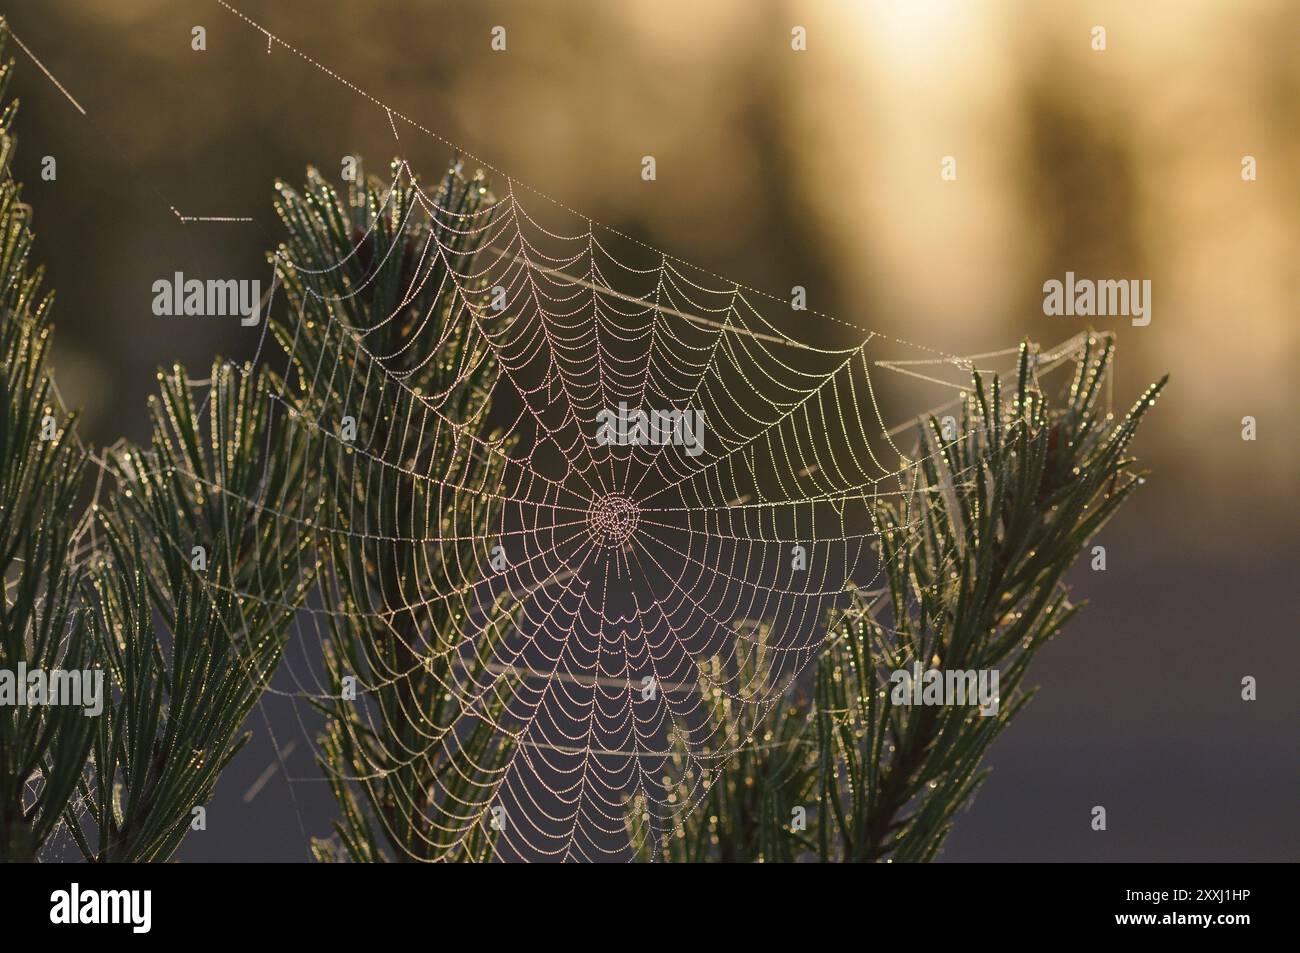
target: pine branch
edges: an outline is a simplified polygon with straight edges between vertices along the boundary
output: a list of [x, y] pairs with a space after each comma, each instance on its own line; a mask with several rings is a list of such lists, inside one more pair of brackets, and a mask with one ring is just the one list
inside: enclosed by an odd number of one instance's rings
[[[656, 842], [640, 854], [666, 860], [787, 860], [799, 855], [827, 861], [929, 861], [938, 855], [958, 809], [969, 802], [984, 775], [979, 766], [989, 746], [1032, 695], [1020, 687], [1032, 657], [1077, 612], [1061, 579], [1090, 539], [1139, 484], [1126, 450], [1165, 381], [1153, 385], [1122, 420], [1114, 424], [1097, 408], [1101, 382], [1108, 373], [1113, 342], [1110, 337], [1089, 339], [1063, 409], [1051, 410], [1038, 388], [1029, 346], [1022, 347], [1015, 394], [1004, 402], [999, 381], [975, 377], [956, 439], [946, 439], [937, 420], [926, 421], [919, 434], [921, 464], [916, 485], [900, 503], [875, 508], [887, 591], [873, 599], [855, 593], [851, 607], [833, 627], [813, 678], [813, 698], [789, 700], [751, 725], [751, 706], [719, 710], [719, 734], [753, 739], [716, 772], [703, 805], [683, 821], [647, 817]], [[997, 714], [960, 704], [902, 705], [892, 675], [918, 664], [925, 670], [999, 672]], [[630, 808], [630, 824], [645, 808], [639, 801]], [[806, 815], [806, 831], [792, 817], [797, 808]]]
[[[82, 569], [73, 554], [82, 541], [78, 497], [87, 458], [73, 431], [74, 417], [61, 407], [48, 364], [52, 296], [41, 293], [41, 270], [28, 267], [33, 236], [28, 226], [30, 213], [9, 170], [15, 144], [11, 129], [17, 102], [7, 101], [0, 116], [0, 380], [0, 578], [4, 589], [0, 608], [0, 667], [15, 675], [18, 671], [89, 670], [98, 664], [98, 648], [81, 606]], [[33, 860], [55, 833], [73, 796], [91, 740], [93, 724], [80, 707], [17, 704], [27, 698], [28, 685], [15, 683], [0, 712], [0, 860]], [[4, 100], [13, 65], [10, 59], [0, 69], [0, 102]], [[0, 53], [7, 38], [7, 27], [0, 19]]]
[[[162, 381], [160, 400], [153, 404], [154, 439], [148, 451], [122, 445], [105, 454], [106, 483], [98, 506], [88, 511], [87, 453], [70, 429], [74, 418], [61, 408], [48, 367], [50, 297], [40, 297], [40, 269], [29, 270], [29, 214], [10, 172], [14, 102], [0, 114], [0, 414], [0, 562], [5, 586], [0, 628], [0, 668], [72, 673], [104, 671], [103, 712], [65, 703], [0, 707], [0, 859], [32, 860], [63, 831], [90, 861], [164, 860], [172, 855], [191, 826], [193, 811], [208, 801], [221, 771], [246, 740], [239, 731], [281, 655], [285, 634], [315, 572], [300, 525], [315, 499], [306, 495], [305, 466], [313, 433], [288, 421], [248, 370], [214, 363], [203, 412], [195, 400], [196, 387], [179, 368]], [[0, 100], [12, 69], [8, 62], [0, 72]]]
[[[817, 776], [816, 762], [807, 755], [810, 738], [807, 697], [780, 699], [770, 706], [713, 691], [716, 685], [732, 682], [751, 687], [749, 694], [756, 699], [770, 698], [770, 674], [764, 669], [767, 629], [761, 626], [754, 635], [757, 652], [746, 655], [734, 677], [721, 672], [721, 660], [713, 659], [701, 666], [700, 691], [709, 706], [709, 724], [714, 738], [733, 740], [740, 749], [714, 752], [700, 779], [691, 764], [698, 755], [683, 737], [675, 740], [671, 775], [680, 778], [672, 799], [679, 812], [692, 809], [685, 819], [654, 815], [654, 801], [640, 793], [628, 800], [625, 815], [630, 840], [639, 859], [678, 862], [735, 862], [761, 858], [771, 862], [790, 861], [813, 846], [802, 832], [789, 830], [793, 805], [807, 804]], [[692, 806], [692, 788], [702, 780], [708, 792], [700, 804]]]
[[219, 774], [248, 739], [240, 729], [280, 661], [289, 626], [315, 578], [310, 536], [299, 528], [316, 506], [304, 475], [313, 450], [314, 433], [288, 419], [249, 370], [216, 362], [202, 407], [195, 402], [195, 387], [180, 368], [161, 378], [161, 395], [152, 401], [155, 434], [149, 451], [123, 445], [108, 455], [116, 491], [100, 515], [107, 547], [93, 573], [98, 621], [104, 633], [107, 663], [121, 694], [101, 718], [93, 749], [94, 775], [82, 789], [98, 838], [89, 858], [102, 861], [162, 860], [173, 854], [190, 828], [197, 809], [210, 799]]
[[[322, 707], [328, 719], [320, 759], [342, 813], [333, 840], [315, 842], [320, 860], [490, 859], [494, 835], [482, 813], [503, 777], [512, 739], [500, 727], [510, 694], [509, 680], [489, 677], [484, 667], [514, 615], [508, 596], [495, 601], [475, 620], [452, 597], [481, 583], [471, 569], [482, 561], [475, 542], [500, 518], [496, 495], [510, 443], [484, 426], [497, 365], [481, 334], [464, 323], [463, 299], [486, 294], [485, 287], [464, 287], [457, 275], [470, 272], [475, 248], [465, 221], [486, 222], [494, 202], [480, 179], [465, 180], [453, 169], [427, 200], [394, 162], [391, 183], [359, 174], [344, 200], [312, 169], [302, 195], [280, 183], [277, 208], [290, 236], [273, 260], [295, 322], [274, 327], [294, 373], [282, 386], [292, 408], [328, 436], [319, 471], [328, 528], [321, 543], [323, 601], [330, 605], [325, 661], [333, 699]], [[462, 539], [429, 547], [454, 522]], [[339, 436], [345, 417], [355, 425], [355, 444]], [[345, 678], [357, 687], [357, 697], [347, 697]]]

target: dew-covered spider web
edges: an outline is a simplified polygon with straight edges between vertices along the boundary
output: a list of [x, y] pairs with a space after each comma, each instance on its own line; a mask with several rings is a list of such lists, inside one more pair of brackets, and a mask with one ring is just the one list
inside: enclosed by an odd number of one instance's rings
[[[916, 493], [920, 461], [910, 431], [918, 415], [959, 408], [973, 370], [1007, 371], [1018, 349], [959, 357], [872, 332], [727, 280], [635, 241], [467, 156], [436, 185], [422, 183], [400, 159], [379, 179], [358, 175], [338, 202], [318, 175], [301, 192], [283, 187], [278, 208], [290, 238], [275, 252], [271, 326], [257, 363], [277, 381], [272, 398], [319, 437], [314, 509], [285, 530], [314, 536], [316, 591], [297, 618], [297, 644], [273, 690], [300, 701], [301, 742], [312, 745], [335, 783], [353, 785], [383, 802], [371, 823], [384, 828], [386, 846], [422, 860], [458, 857], [468, 839], [483, 838], [498, 858], [597, 860], [626, 857], [628, 841], [653, 835], [627, 808], [634, 799], [669, 817], [694, 809], [727, 759], [751, 738], [731, 736], [708, 716], [708, 700], [724, 696], [762, 715], [795, 687], [854, 592], [870, 594], [882, 578], [873, 508]], [[1035, 356], [1040, 373], [1078, 357], [1083, 336]], [[832, 322], [844, 347], [816, 346], [799, 334], [809, 321]], [[331, 72], [330, 76], [384, 109], [400, 147], [399, 126], [435, 135]], [[318, 742], [318, 708], [333, 713], [331, 735]], [[272, 42], [318, 64], [253, 23]]]

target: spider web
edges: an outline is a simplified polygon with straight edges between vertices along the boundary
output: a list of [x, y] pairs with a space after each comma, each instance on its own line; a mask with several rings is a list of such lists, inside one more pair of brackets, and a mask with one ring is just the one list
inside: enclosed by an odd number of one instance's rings
[[[831, 619], [855, 588], [870, 590], [881, 574], [872, 506], [914, 492], [919, 461], [902, 452], [877, 403], [873, 374], [890, 371], [961, 398], [959, 379], [975, 366], [970, 358], [914, 356], [918, 349], [874, 333], [852, 347], [827, 350], [796, 341], [763, 316], [772, 304], [735, 284], [709, 286], [703, 275], [661, 253], [653, 260], [588, 219], [567, 235], [524, 206], [511, 179], [498, 199], [470, 215], [455, 208], [456, 186], [428, 195], [400, 161], [375, 214], [356, 200], [354, 253], [322, 270], [277, 254], [279, 274], [307, 273], [311, 305], [289, 318], [289, 365], [326, 387], [326, 402], [375, 425], [351, 441], [340, 435], [338, 417], [309, 420], [323, 439], [321, 472], [339, 474], [359, 497], [381, 497], [384, 511], [438, 513], [415, 534], [369, 527], [375, 509], [359, 503], [345, 525], [317, 525], [322, 548], [358, 548], [366, 564], [401, 565], [408, 575], [344, 618], [402, 641], [405, 665], [380, 664], [357, 687], [364, 697], [448, 652], [463, 660], [438, 687], [456, 700], [461, 719], [421, 723], [422, 748], [399, 751], [391, 714], [364, 707], [364, 733], [374, 740], [372, 773], [351, 780], [374, 781], [394, 765], [463, 755], [464, 722], [483, 719], [486, 698], [509, 695], [491, 725], [512, 741], [510, 759], [481, 799], [460, 801], [449, 830], [443, 813], [429, 819], [432, 856], [453, 850], [473, 827], [498, 822], [496, 850], [501, 857], [597, 859], [625, 852], [627, 798], [686, 812], [704, 795], [718, 767], [750, 738], [721, 736], [705, 707], [720, 694], [762, 712], [778, 703], [819, 649]], [[403, 187], [415, 191], [408, 215], [426, 218], [419, 259], [403, 264], [401, 305], [391, 313], [372, 314], [365, 301], [388, 261], [358, 262]], [[599, 442], [597, 415], [618, 405], [702, 414], [698, 444]], [[512, 409], [492, 428], [479, 410], [465, 419], [448, 410], [450, 394], [485, 382], [492, 393], [477, 406]], [[437, 393], [413, 387], [453, 340], [465, 341]], [[297, 350], [305, 325], [325, 313], [339, 327], [311, 357]], [[399, 320], [410, 329], [396, 350], [377, 350], [378, 333]], [[1070, 359], [1080, 340], [1038, 358], [1044, 367]], [[350, 266], [365, 277], [331, 282], [331, 272]], [[411, 310], [417, 297], [446, 308], [439, 314]], [[310, 289], [349, 286], [342, 296]], [[438, 638], [454, 619], [452, 643]], [[458, 797], [449, 787], [429, 802]], [[462, 190], [482, 187], [452, 175]], [[692, 796], [681, 801], [682, 771]]]
[[[387, 583], [346, 599], [329, 572], [297, 623], [304, 646], [326, 641], [339, 626], [357, 626], [399, 650], [344, 669], [357, 680], [357, 722], [347, 728], [368, 769], [344, 780], [373, 785], [404, 766], [466, 761], [492, 779], [470, 789], [431, 771], [433, 791], [401, 808], [421, 817], [419, 859], [451, 857], [471, 833], [489, 831], [499, 858], [596, 860], [626, 856], [628, 802], [635, 797], [671, 816], [691, 810], [705, 795], [720, 765], [751, 738], [729, 736], [707, 715], [710, 698], [727, 697], [762, 716], [790, 692], [855, 590], [869, 593], [881, 576], [872, 507], [914, 493], [920, 464], [897, 443], [907, 426], [888, 423], [876, 393], [881, 374], [912, 410], [899, 420], [961, 404], [972, 370], [1003, 370], [1017, 348], [963, 358], [900, 341], [721, 278], [610, 229], [475, 159], [490, 172], [491, 188], [454, 170], [443, 189], [428, 193], [400, 160], [377, 206], [352, 202], [352, 252], [331, 262], [276, 253], [275, 278], [300, 282], [306, 297], [280, 320], [286, 357], [280, 401], [296, 407], [290, 380], [309, 380], [321, 413], [302, 417], [320, 436], [322, 494], [344, 492], [343, 514], [307, 524], [321, 552], [343, 553], [343, 564], [397, 568]], [[699, 440], [601, 441], [598, 415], [618, 409], [694, 414]], [[420, 671], [433, 672], [458, 717], [441, 721], [414, 707], [386, 708], [365, 700]], [[398, 213], [403, 189], [415, 195], [397, 226], [420, 225], [417, 254], [400, 263], [375, 254], [378, 223]], [[820, 348], [792, 336], [792, 328], [814, 316], [857, 331], [857, 344]], [[288, 663], [289, 696], [318, 702], [339, 697], [326, 673]], [[385, 110], [398, 144], [397, 121], [444, 141], [221, 3], [264, 34]], [[475, 726], [511, 742], [503, 764], [467, 744]], [[1084, 335], [1036, 358], [1043, 371], [1077, 357]], [[395, 274], [402, 290], [396, 308], [381, 314], [368, 305]], [[485, 198], [467, 213], [464, 195], [474, 188]]]

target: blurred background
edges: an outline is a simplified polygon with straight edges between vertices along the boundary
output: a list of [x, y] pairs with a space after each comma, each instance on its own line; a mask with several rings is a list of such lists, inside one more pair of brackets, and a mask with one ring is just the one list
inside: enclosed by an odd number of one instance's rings
[[[1092, 605], [1037, 661], [1038, 698], [991, 751], [992, 776], [948, 843], [945, 860], [1296, 860], [1297, 837], [1296, 571], [1300, 534], [1295, 384], [1300, 351], [1300, 5], [1286, 0], [1019, 3], [712, 0], [373, 2], [231, 0], [249, 18], [382, 101], [558, 201], [706, 269], [777, 294], [805, 285], [811, 308], [954, 354], [1011, 347], [1023, 336], [1051, 345], [1084, 328], [1088, 319], [1044, 316], [1042, 282], [1071, 270], [1081, 277], [1151, 279], [1152, 323], [1092, 319], [1119, 336], [1115, 404], [1122, 409], [1164, 371], [1172, 381], [1135, 445], [1152, 478], [1104, 534], [1109, 570], [1075, 572], [1076, 594]], [[38, 255], [57, 294], [56, 374], [93, 442], [146, 434], [145, 402], [157, 367], [178, 360], [200, 376], [215, 355], [251, 357], [259, 333], [230, 320], [175, 321], [151, 314], [152, 282], [175, 273], [268, 280], [265, 254], [280, 238], [270, 199], [273, 179], [300, 181], [308, 163], [337, 180], [343, 155], [360, 154], [377, 170], [396, 152], [386, 111], [327, 76], [213, 0], [21, 0], [0, 4], [13, 29], [87, 111], [83, 117], [18, 49], [18, 174], [34, 211]], [[333, 809], [298, 726], [273, 698], [251, 726], [255, 740], [224, 776], [208, 832], [190, 836], [183, 859], [307, 859], [305, 834], [326, 835]], [[403, 155], [434, 178], [452, 156], [449, 146], [399, 124]], [[847, 347], [861, 335], [811, 316], [800, 328], [808, 342]], [[251, 217], [252, 223], [183, 224], [182, 215]], [[1089, 810], [1106, 806], [1110, 830], [1091, 832]], [[641, 156], [657, 157], [657, 182], [641, 181]], [[1258, 678], [1258, 702], [1240, 700], [1243, 676]], [[791, 50], [792, 27], [806, 28], [807, 51]], [[1240, 438], [1245, 415], [1257, 418], [1258, 440]], [[506, 27], [507, 51], [489, 48], [496, 25]], [[942, 157], [956, 158], [956, 181], [940, 178]], [[206, 28], [206, 52], [191, 50], [193, 27]], [[42, 180], [42, 157], [56, 157], [57, 179]], [[1245, 155], [1257, 160], [1258, 180], [1242, 181]], [[923, 409], [892, 405], [881, 396], [895, 421]], [[1094, 50], [1093, 27], [1106, 28], [1106, 50]]]

